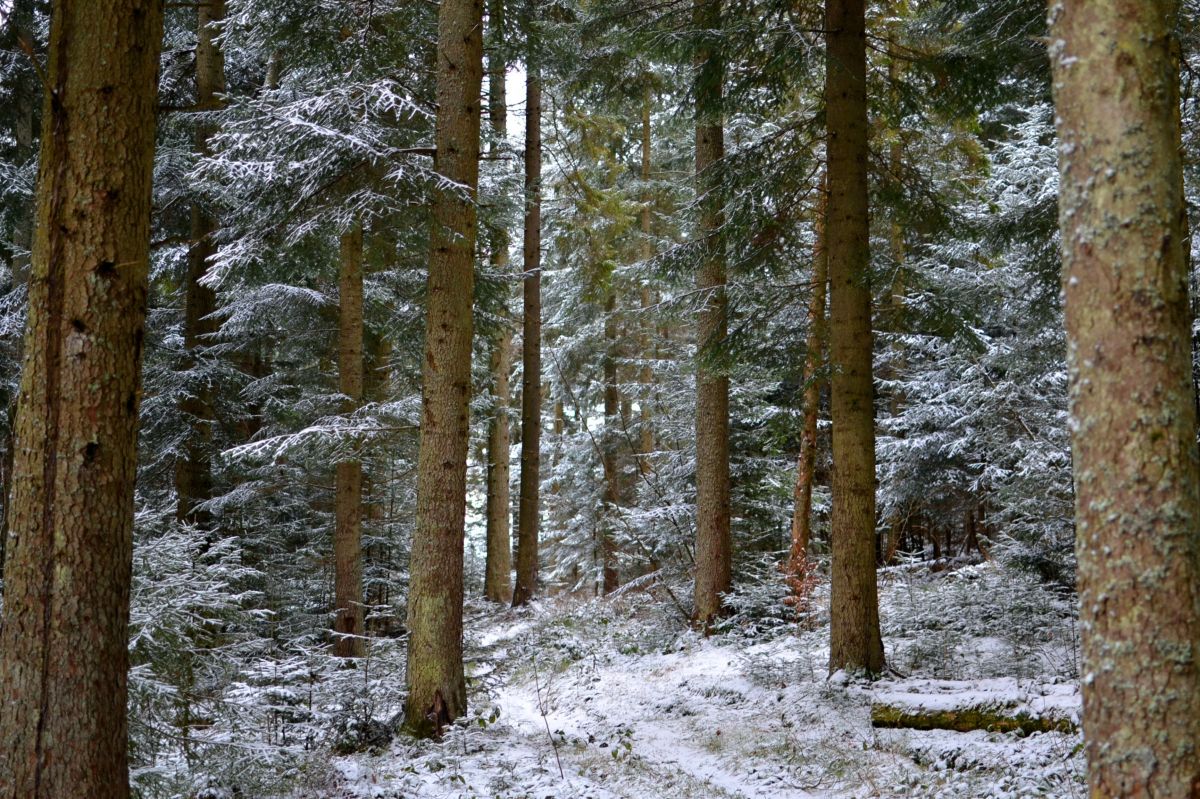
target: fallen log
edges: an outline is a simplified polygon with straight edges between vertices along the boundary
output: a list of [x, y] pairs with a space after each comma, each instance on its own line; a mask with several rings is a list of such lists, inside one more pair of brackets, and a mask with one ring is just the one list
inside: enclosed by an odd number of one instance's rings
[[1011, 679], [973, 681], [911, 680], [878, 684], [872, 693], [871, 719], [873, 727], [887, 729], [941, 730], [964, 732], [978, 730], [992, 732], [1028, 734], [1043, 732], [1073, 733], [1078, 730], [1080, 702], [1077, 686], [1069, 684], [1023, 684]]
[[937, 729], [964, 732], [979, 730], [991, 732], [1018, 732], [1025, 735], [1037, 732], [1074, 733], [1078, 726], [1069, 718], [1033, 715], [1007, 707], [987, 705], [947, 710], [933, 710], [884, 704], [873, 704], [871, 711], [872, 725], [877, 728], [898, 729], [933, 730]]

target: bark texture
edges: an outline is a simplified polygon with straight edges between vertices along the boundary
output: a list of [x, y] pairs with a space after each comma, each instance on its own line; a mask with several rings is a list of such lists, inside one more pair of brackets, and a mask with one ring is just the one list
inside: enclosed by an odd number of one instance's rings
[[1179, 3], [1166, 0], [1065, 0], [1051, 5], [1051, 54], [1060, 149], [1060, 205], [1075, 485], [1078, 576], [1083, 664], [1084, 731], [1091, 797], [1200, 797], [1200, 499], [1196, 416], [1190, 364], [1186, 245], [1178, 105], [1179, 72], [1175, 34]]
[[128, 797], [127, 730], [127, 645], [137, 425], [147, 288], [151, 177], [155, 142], [156, 80], [162, 33], [162, 6], [152, 0], [61, 0], [53, 8], [48, 68], [50, 96], [44, 109], [28, 323], [17, 426], [13, 502], [0, 643], [0, 798]]
[[807, 316], [808, 330], [803, 378], [803, 425], [795, 486], [788, 573], [794, 577], [805, 574], [811, 535], [812, 498], [816, 462], [817, 434], [821, 387], [820, 373], [824, 365], [824, 350], [826, 342], [826, 308], [828, 277], [828, 266], [825, 233], [827, 183], [824, 175], [820, 184], [814, 222], [816, 241], [813, 254], [812, 287]]
[[[41, 88], [31, 70], [21, 70], [12, 76], [6, 87], [13, 108], [15, 143], [11, 156], [14, 163], [27, 163], [38, 156], [34, 136]], [[5, 558], [5, 543], [8, 537], [11, 479], [13, 467], [17, 394], [0, 388], [0, 402], [6, 414], [0, 427], [0, 500], [0, 577], [2, 577]], [[8, 251], [11, 282], [4, 292], [28, 288], [35, 210], [35, 203], [31, 201], [18, 211], [11, 234], [12, 246]], [[0, 49], [16, 52], [26, 43], [33, 42], [34, 8], [33, 0], [14, 0], [10, 7], [5, 27], [0, 32]], [[13, 335], [0, 342], [0, 357], [11, 358], [10, 363], [19, 364], [23, 359], [23, 336]]]
[[830, 314], [833, 472], [831, 618], [830, 670], [847, 669], [879, 674], [885, 665], [879, 624], [875, 560], [875, 454], [873, 392], [868, 190], [869, 128], [867, 114], [865, 0], [826, 0], [826, 95], [828, 182], [826, 232], [831, 308]]
[[722, 105], [724, 66], [717, 48], [721, 26], [721, 0], [696, 0], [692, 10], [695, 26], [705, 38], [695, 54], [696, 90], [695, 167], [700, 206], [699, 234], [704, 240], [704, 254], [697, 276], [697, 288], [705, 297], [697, 322], [698, 366], [697, 370], [696, 449], [697, 522], [694, 614], [696, 622], [707, 630], [723, 610], [723, 597], [731, 585], [731, 561], [729, 447], [729, 382], [726, 373], [712, 365], [713, 355], [727, 334], [726, 261], [721, 230], [723, 222], [723, 195], [719, 171], [724, 152]]
[[542, 150], [541, 129], [541, 81], [535, 65], [527, 73], [525, 165], [525, 185], [526, 201], [523, 250], [524, 278], [523, 282], [522, 411], [516, 581], [513, 596], [513, 606], [525, 605], [535, 594], [538, 574], [541, 413], [541, 175]]
[[[183, 449], [183, 456], [176, 464], [177, 519], [206, 527], [212, 525], [211, 514], [195, 506], [212, 498], [213, 488], [211, 457], [213, 442], [214, 409], [213, 388], [205, 377], [195, 377], [187, 382], [181, 408], [189, 426]], [[216, 321], [209, 317], [216, 309], [215, 290], [201, 282], [207, 270], [209, 259], [217, 252], [213, 236], [217, 222], [203, 205], [198, 202], [191, 206], [191, 224], [183, 331], [185, 354], [181, 369], [188, 371], [198, 368], [198, 351], [209, 344], [217, 328]], [[213, 111], [221, 107], [225, 90], [224, 56], [215, 36], [218, 32], [214, 26], [224, 20], [225, 0], [209, 0], [197, 6], [196, 86], [198, 110]], [[210, 154], [209, 139], [215, 131], [210, 124], [201, 122], [195, 132], [195, 149], [201, 157]]]
[[[489, 421], [487, 475], [487, 528], [484, 596], [493, 602], [506, 603], [512, 599], [512, 580], [510, 476], [510, 455], [511, 441], [508, 411], [511, 397], [509, 375], [512, 363], [512, 331], [506, 324], [492, 350], [491, 358], [492, 390], [495, 406]], [[500, 54], [504, 48], [504, 0], [489, 0], [490, 55], [489, 60], [489, 116], [493, 134], [502, 141], [507, 136], [505, 79], [507, 64]], [[494, 274], [507, 274], [509, 270], [509, 238], [507, 230], [501, 227], [495, 230], [490, 260]]]
[[[336, 495], [334, 549], [335, 587], [334, 654], [340, 657], [361, 657], [365, 652], [362, 574], [362, 501], [363, 477], [361, 461], [356, 453], [352, 458], [339, 462], [336, 467]], [[339, 390], [345, 396], [343, 412], [350, 415], [361, 406], [364, 392], [363, 263], [363, 232], [361, 224], [356, 224], [341, 237], [339, 281]]]
[[437, 60], [436, 171], [459, 188], [442, 188], [434, 194], [430, 243], [421, 431], [417, 471], [417, 517], [410, 562], [408, 681], [405, 727], [417, 736], [439, 735], [443, 726], [466, 712], [466, 697], [462, 650], [463, 557], [473, 312], [474, 262], [477, 216], [474, 201], [479, 171], [483, 12], [481, 0], [443, 0], [439, 6]]

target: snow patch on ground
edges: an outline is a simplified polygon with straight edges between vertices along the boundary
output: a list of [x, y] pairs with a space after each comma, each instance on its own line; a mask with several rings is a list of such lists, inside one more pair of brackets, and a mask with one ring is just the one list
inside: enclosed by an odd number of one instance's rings
[[531, 610], [480, 615], [471, 621], [472, 716], [436, 743], [398, 739], [386, 753], [335, 759], [335, 796], [449, 799], [621, 799], [672, 798], [761, 799], [820, 797], [1084, 797], [1079, 735], [1054, 733], [1029, 735], [872, 729], [869, 706], [874, 696], [939, 708], [966, 700], [1017, 702], [1035, 712], [1078, 714], [1077, 687], [1052, 674], [1034, 680], [992, 679], [957, 681], [916, 678], [875, 684], [825, 679], [825, 630], [760, 641], [735, 635], [705, 639], [620, 603], [598, 601], [582, 605], [543, 603]]

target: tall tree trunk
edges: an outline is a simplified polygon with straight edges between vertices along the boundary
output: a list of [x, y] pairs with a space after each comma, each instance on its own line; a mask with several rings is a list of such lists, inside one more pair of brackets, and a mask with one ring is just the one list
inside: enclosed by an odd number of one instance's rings
[[[17, 72], [11, 88], [15, 117], [14, 130], [16, 142], [13, 159], [17, 164], [29, 163], [38, 156], [34, 138], [37, 108], [40, 98], [40, 87], [31, 68]], [[1, 391], [0, 396], [4, 418], [2, 437], [3, 451], [0, 455], [0, 577], [3, 576], [9, 525], [11, 478], [13, 470], [17, 396]], [[19, 211], [13, 225], [13, 252], [10, 260], [11, 292], [28, 288], [34, 221], [34, 197]], [[10, 9], [5, 33], [0, 47], [14, 52], [20, 48], [20, 41], [31, 43], [34, 20], [33, 0], [15, 0]], [[13, 365], [23, 361], [23, 341], [18, 334], [4, 343], [5, 357], [11, 357]]]
[[463, 555], [473, 323], [474, 253], [477, 232], [474, 196], [478, 186], [482, 73], [482, 0], [443, 0], [439, 6], [437, 68], [436, 171], [453, 185], [467, 187], [470, 197], [457, 188], [442, 188], [434, 193], [428, 279], [421, 435], [418, 455], [417, 514], [410, 563], [408, 680], [405, 726], [416, 735], [431, 736], [467, 711], [462, 649]]
[[[336, 467], [336, 497], [334, 542], [335, 594], [334, 654], [339, 657], [360, 657], [365, 653], [362, 575], [362, 463], [356, 452], [351, 459], [339, 462]], [[345, 396], [343, 412], [349, 414], [360, 408], [364, 394], [363, 261], [363, 228], [358, 222], [340, 238], [339, 305], [339, 390]]]
[[[638, 465], [641, 472], [646, 474], [653, 470], [650, 455], [654, 450], [654, 433], [650, 400], [654, 378], [651, 362], [654, 356], [652, 341], [653, 324], [649, 312], [652, 300], [650, 285], [647, 280], [641, 287], [642, 316], [639, 342], [642, 365], [639, 372], [640, 394], [639, 402], [640, 420]], [[641, 179], [644, 185], [649, 183], [652, 173], [651, 117], [653, 96], [649, 75], [644, 88], [641, 125]], [[652, 220], [651, 206], [652, 197], [648, 187], [643, 189], [640, 223], [642, 237], [641, 246], [641, 259], [647, 263], [653, 256], [654, 248], [651, 238]]]
[[137, 424], [147, 288], [151, 183], [155, 139], [156, 81], [162, 34], [162, 6], [150, 0], [94, 0], [54, 4], [47, 69], [50, 95], [44, 108], [28, 322], [14, 468], [13, 502], [0, 647], [0, 797], [32, 799], [73, 796], [128, 797], [127, 730], [126, 717], [129, 607]]
[[875, 469], [868, 191], [868, 136], [864, 0], [826, 0], [826, 28], [827, 45], [826, 82], [827, 149], [829, 190], [826, 222], [831, 308], [830, 331], [832, 363], [833, 478], [830, 670], [847, 669], [879, 674], [885, 665], [879, 624], [875, 561]]
[[[888, 325], [893, 334], [901, 333], [904, 322], [904, 300], [906, 289], [906, 251], [904, 229], [894, 211], [889, 226], [889, 249], [894, 272], [889, 296]], [[892, 21], [888, 28], [888, 46], [887, 50], [889, 89], [892, 103], [898, 108], [903, 106], [899, 89], [903, 74], [903, 60], [896, 45], [901, 35], [901, 21], [908, 11], [906, 2], [889, 2], [885, 10]], [[888, 520], [888, 531], [882, 561], [886, 565], [894, 565], [906, 518], [911, 511], [896, 507]], [[888, 153], [889, 167], [893, 180], [900, 180], [903, 166], [903, 127], [897, 122], [890, 134]], [[902, 344], [894, 343], [888, 377], [894, 380], [899, 379], [907, 367]], [[901, 389], [895, 388], [889, 399], [889, 413], [892, 418], [898, 417], [905, 403], [905, 396]]]
[[[510, 400], [509, 374], [512, 360], [512, 332], [507, 323], [507, 299], [505, 305], [506, 323], [493, 347], [491, 357], [492, 391], [495, 404], [489, 421], [487, 475], [487, 529], [486, 540], [485, 597], [493, 602], [506, 603], [511, 600], [512, 588], [510, 473], [510, 433], [508, 411]], [[501, 54], [504, 50], [504, 0], [489, 0], [489, 30], [491, 40], [489, 62], [489, 117], [496, 140], [502, 140], [507, 136], [505, 83], [507, 63]], [[509, 238], [507, 229], [500, 227], [495, 230], [490, 259], [492, 270], [497, 274], [507, 274], [509, 258]]]
[[528, 603], [535, 593], [538, 573], [541, 412], [541, 238], [541, 80], [536, 62], [527, 67], [525, 178], [526, 207], [524, 224], [523, 341], [522, 411], [516, 581], [513, 597], [513, 607]]
[[[195, 506], [213, 497], [211, 457], [214, 419], [213, 390], [207, 375], [192, 373], [186, 383], [181, 409], [189, 425], [182, 458], [176, 464], [177, 519], [208, 528], [211, 524], [211, 514]], [[215, 291], [201, 281], [216, 250], [213, 234], [217, 223], [199, 201], [191, 206], [191, 245], [189, 250], [183, 333], [186, 354], [182, 366], [184, 372], [194, 372], [200, 365], [200, 353], [216, 331], [216, 322], [210, 318], [216, 308]], [[217, 32], [214, 27], [224, 19], [225, 0], [210, 0], [197, 6], [196, 86], [198, 109], [211, 112], [221, 107], [225, 88], [223, 51], [215, 38]], [[203, 157], [210, 153], [209, 140], [214, 131], [210, 124], [200, 123], [195, 134], [195, 149]]]
[[1197, 423], [1191, 375], [1179, 114], [1177, 39], [1179, 3], [1172, 0], [1065, 0], [1052, 5], [1052, 57], [1061, 175], [1060, 226], [1062, 231], [1083, 666], [1084, 729], [1091, 797], [1195, 797], [1200, 787], [1200, 580], [1200, 465], [1197, 458]]
[[725, 65], [717, 49], [721, 27], [721, 0], [695, 0], [693, 11], [694, 24], [704, 38], [695, 55], [696, 86], [695, 172], [700, 211], [698, 235], [704, 239], [704, 255], [697, 276], [697, 286], [704, 298], [697, 325], [698, 364], [697, 373], [696, 447], [697, 527], [696, 538], [695, 619], [706, 631], [723, 609], [722, 595], [731, 587], [731, 561], [729, 449], [729, 380], [722, 370], [711, 365], [715, 349], [720, 346], [727, 333], [726, 262], [721, 228], [723, 224], [723, 194], [719, 163], [724, 155], [722, 96]]
[[812, 499], [816, 460], [817, 434], [821, 387], [822, 381], [818, 374], [823, 370], [826, 339], [826, 308], [828, 273], [825, 226], [827, 187], [826, 175], [823, 173], [818, 192], [817, 203], [813, 213], [816, 238], [813, 254], [812, 289], [807, 316], [808, 330], [805, 362], [803, 372], [803, 425], [794, 494], [794, 506], [791, 530], [791, 546], [787, 570], [794, 578], [803, 575], [806, 569], [811, 533]]
[[616, 543], [614, 539], [615, 520], [623, 503], [622, 479], [620, 459], [621, 439], [620, 399], [616, 358], [618, 343], [616, 308], [616, 288], [610, 284], [605, 301], [605, 349], [603, 357], [604, 403], [605, 422], [603, 439], [602, 468], [606, 482], [606, 507], [604, 517], [599, 529], [599, 546], [602, 564], [602, 593], [606, 595], [619, 588], [619, 578]]

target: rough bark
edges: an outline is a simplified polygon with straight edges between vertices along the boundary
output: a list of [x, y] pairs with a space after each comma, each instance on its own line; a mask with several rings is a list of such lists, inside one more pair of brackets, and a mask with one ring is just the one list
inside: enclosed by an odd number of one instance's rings
[[[211, 514], [195, 506], [213, 497], [213, 485], [211, 458], [215, 414], [213, 388], [205, 376], [193, 376], [187, 382], [181, 408], [188, 425], [182, 456], [176, 465], [177, 519], [205, 527], [212, 525]], [[199, 352], [209, 344], [216, 329], [216, 321], [210, 318], [216, 308], [215, 290], [201, 282], [217, 249], [213, 236], [217, 222], [200, 202], [194, 202], [190, 210], [191, 244], [189, 251], [183, 330], [185, 354], [181, 367], [186, 373], [199, 367]], [[225, 0], [210, 0], [197, 6], [197, 43], [195, 56], [197, 103], [198, 110], [211, 111], [221, 107], [225, 90], [224, 60], [223, 53], [215, 38], [217, 31], [214, 26], [224, 20]], [[201, 157], [210, 154], [209, 140], [214, 132], [212, 125], [201, 123], [195, 132], [195, 149]]]
[[[362, 575], [362, 499], [363, 477], [361, 461], [357, 453], [336, 465], [336, 494], [334, 548], [335, 593], [334, 654], [339, 657], [360, 657], [365, 653]], [[364, 394], [363, 263], [363, 228], [357, 223], [340, 238], [339, 299], [339, 390], [345, 397], [342, 412], [349, 414], [360, 408]]]
[[541, 411], [541, 168], [542, 154], [541, 127], [541, 81], [536, 66], [531, 66], [527, 72], [525, 166], [525, 187], [526, 199], [523, 252], [523, 343], [522, 410], [516, 580], [512, 606], [525, 605], [535, 594], [538, 574]]
[[697, 288], [705, 297], [697, 322], [698, 365], [697, 369], [696, 452], [697, 517], [694, 618], [706, 631], [723, 610], [723, 595], [731, 587], [731, 565], [728, 376], [712, 364], [714, 351], [727, 335], [726, 262], [720, 229], [723, 223], [723, 196], [719, 171], [724, 152], [722, 105], [724, 65], [715, 43], [721, 27], [721, 0], [696, 0], [692, 9], [696, 29], [704, 31], [705, 39], [695, 53], [696, 89], [695, 168], [700, 207], [699, 234], [704, 240], [704, 251], [697, 277]]
[[821, 386], [819, 375], [824, 365], [824, 350], [826, 342], [826, 307], [828, 276], [825, 235], [825, 223], [827, 183], [823, 174], [818, 193], [818, 199], [814, 214], [816, 240], [813, 253], [812, 285], [807, 316], [808, 329], [803, 377], [803, 424], [794, 494], [794, 505], [791, 529], [791, 545], [787, 570], [794, 578], [805, 573], [811, 534], [812, 497], [816, 463], [817, 433]]
[[1060, 158], [1060, 226], [1062, 231], [1083, 667], [1084, 732], [1091, 797], [1200, 797], [1200, 471], [1196, 445], [1197, 423], [1191, 376], [1180, 136], [1176, 26], [1180, 3], [1169, 0], [1065, 0], [1051, 4], [1051, 49]]
[[879, 674], [885, 665], [879, 624], [875, 560], [875, 468], [868, 192], [869, 127], [867, 118], [865, 0], [826, 0], [826, 96], [828, 184], [826, 227], [831, 312], [830, 316], [833, 474], [830, 670], [847, 669]]
[[417, 515], [410, 562], [408, 681], [405, 727], [417, 736], [439, 735], [443, 726], [466, 712], [466, 696], [462, 652], [463, 550], [469, 428], [468, 421], [473, 320], [474, 257], [477, 218], [474, 197], [478, 185], [482, 72], [482, 0], [441, 0], [438, 19], [436, 153], [435, 170], [457, 188], [444, 187], [435, 192], [432, 206], [421, 427], [417, 471]]
[[[484, 596], [493, 602], [506, 603], [511, 600], [512, 590], [511, 517], [509, 482], [511, 441], [508, 412], [511, 398], [509, 376], [512, 363], [512, 331], [506, 324], [494, 344], [491, 356], [492, 392], [495, 404], [489, 422], [487, 472], [487, 528]], [[494, 136], [501, 141], [507, 136], [505, 77], [507, 65], [500, 53], [504, 50], [504, 0], [489, 0], [490, 55], [489, 60], [489, 117]], [[491, 268], [495, 274], [508, 274], [509, 232], [502, 227], [495, 230], [490, 257]]]
[[[34, 135], [40, 94], [37, 79], [32, 69], [18, 70], [8, 88], [14, 108], [14, 130], [16, 146], [12, 153], [13, 162], [20, 164], [29, 163], [38, 156]], [[0, 388], [0, 402], [5, 414], [0, 441], [3, 451], [0, 455], [0, 567], [0, 578], [3, 574], [8, 533], [11, 478], [13, 466], [17, 396]], [[30, 269], [30, 251], [32, 247], [35, 209], [35, 200], [31, 197], [29, 202], [19, 210], [14, 220], [9, 264], [11, 275], [10, 291], [27, 289]], [[33, 40], [34, 12], [32, 0], [16, 0], [12, 4], [4, 31], [0, 33], [0, 49], [15, 51], [21, 48], [21, 41], [29, 43]], [[4, 347], [3, 357], [10, 358], [13, 365], [23, 361], [23, 342], [20, 334], [0, 343]]]
[[13, 501], [0, 648], [0, 798], [128, 797], [127, 730], [127, 646], [137, 425], [147, 288], [151, 180], [154, 150], [157, 67], [162, 34], [162, 4], [148, 0], [64, 0], [54, 4], [47, 71], [51, 94], [44, 108], [27, 334], [17, 427]]

